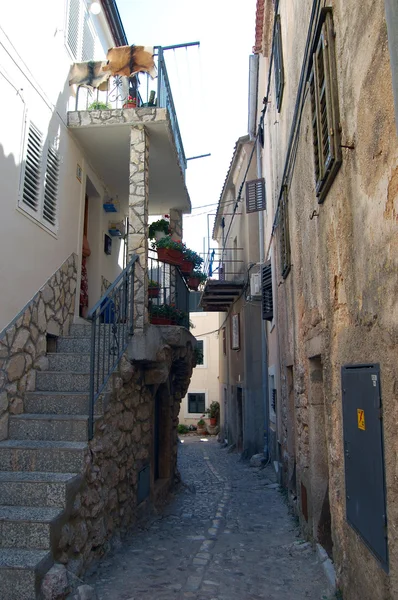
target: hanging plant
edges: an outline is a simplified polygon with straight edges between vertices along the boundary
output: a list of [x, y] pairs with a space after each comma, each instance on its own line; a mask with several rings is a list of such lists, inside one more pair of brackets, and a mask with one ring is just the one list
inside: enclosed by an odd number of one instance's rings
[[149, 229], [149, 239], [157, 239], [156, 237], [156, 233], [159, 232], [163, 233], [166, 236], [170, 235], [170, 226], [169, 222], [165, 219], [161, 219], [159, 220], [154, 222], [150, 224]]

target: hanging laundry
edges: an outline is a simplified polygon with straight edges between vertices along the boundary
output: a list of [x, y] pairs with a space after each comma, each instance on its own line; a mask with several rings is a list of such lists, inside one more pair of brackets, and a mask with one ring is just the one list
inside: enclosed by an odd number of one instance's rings
[[108, 72], [112, 75], [123, 75], [128, 77], [139, 72], [147, 72], [152, 78], [156, 77], [157, 73], [153, 57], [154, 49], [148, 46], [125, 46], [110, 48], [107, 54], [107, 62], [103, 69], [104, 71]]
[[108, 81], [111, 74], [112, 73], [103, 71], [103, 67], [106, 66], [106, 62], [102, 61], [86, 61], [88, 62], [74, 63], [71, 67], [69, 77], [69, 85], [86, 85], [100, 90], [101, 91], [107, 91], [108, 87]]

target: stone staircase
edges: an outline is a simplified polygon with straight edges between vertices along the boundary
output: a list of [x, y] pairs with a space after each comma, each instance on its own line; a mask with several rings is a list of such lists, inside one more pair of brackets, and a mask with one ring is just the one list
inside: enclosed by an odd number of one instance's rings
[[[56, 548], [62, 528], [72, 507], [75, 495], [81, 484], [87, 443], [88, 410], [89, 406], [90, 325], [71, 325], [70, 336], [57, 339], [57, 352], [48, 354], [48, 371], [36, 372], [36, 392], [25, 393], [24, 414], [10, 416], [9, 427], [9, 439], [0, 443], [0, 598], [6, 600], [36, 600], [39, 596], [41, 578], [53, 564], [53, 552]], [[102, 408], [98, 402], [97, 411]]]

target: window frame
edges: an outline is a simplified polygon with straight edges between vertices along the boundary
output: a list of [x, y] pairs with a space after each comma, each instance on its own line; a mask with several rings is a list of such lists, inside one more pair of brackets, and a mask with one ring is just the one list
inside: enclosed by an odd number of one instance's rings
[[[204, 414], [207, 407], [207, 391], [203, 390], [189, 390], [186, 397], [187, 401], [186, 408], [186, 412], [187, 418], [196, 418], [201, 416]], [[189, 396], [192, 395], [197, 395], [200, 394], [204, 396], [204, 409], [203, 411], [195, 412], [190, 412]]]
[[195, 369], [200, 368], [200, 369], [207, 368], [207, 354], [206, 350], [207, 350], [206, 346], [207, 346], [206, 342], [206, 338], [202, 338], [204, 339], [197, 339], [197, 343], [200, 342], [202, 342], [203, 346], [202, 350], [203, 352], [203, 363], [201, 364], [197, 364], [195, 368]]
[[[66, 8], [65, 23], [65, 28], [64, 43], [69, 55], [74, 62], [81, 62], [89, 60], [95, 60], [96, 49], [97, 49], [99, 43], [98, 38], [92, 19], [90, 12], [84, 0], [68, 0]], [[70, 9], [72, 2], [76, 2], [79, 7], [79, 12], [77, 22], [77, 45], [76, 54], [69, 43], [69, 35]], [[83, 56], [85, 45], [85, 34], [86, 30], [92, 38], [93, 48], [93, 56], [89, 58]]]
[[280, 14], [275, 15], [275, 25], [274, 48], [274, 68], [275, 90], [277, 113], [281, 111], [285, 79], [284, 81], [284, 72], [283, 55], [282, 42], [281, 23]]
[[312, 64], [308, 81], [311, 113], [311, 121], [313, 136], [313, 152], [316, 195], [319, 203], [323, 203], [342, 163], [342, 157], [338, 92], [335, 44], [335, 34], [332, 10], [326, 7], [322, 12], [317, 34], [315, 38], [312, 57]]

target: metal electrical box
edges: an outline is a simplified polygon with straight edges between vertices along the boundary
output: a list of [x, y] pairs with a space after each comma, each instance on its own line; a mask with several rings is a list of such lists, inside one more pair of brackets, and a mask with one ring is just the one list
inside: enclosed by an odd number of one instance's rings
[[350, 365], [342, 367], [342, 391], [346, 495], [346, 516], [348, 522], [362, 538], [371, 551], [381, 563], [384, 569], [388, 569], [387, 523], [386, 512], [384, 462], [382, 418], [381, 405], [380, 370], [378, 363], [368, 365]]

